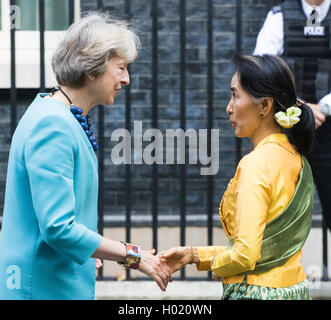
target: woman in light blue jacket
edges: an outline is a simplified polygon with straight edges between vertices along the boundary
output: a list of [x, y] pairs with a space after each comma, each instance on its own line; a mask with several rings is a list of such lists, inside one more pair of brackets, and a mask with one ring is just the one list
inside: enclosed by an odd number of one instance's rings
[[127, 65], [135, 59], [140, 40], [126, 23], [99, 13], [90, 13], [70, 26], [52, 59], [52, 65], [59, 87], [50, 94], [38, 94], [20, 121], [14, 134], [10, 150], [7, 175], [3, 219], [0, 241], [0, 299], [95, 299], [95, 278], [96, 258], [117, 261], [127, 267], [138, 269], [154, 279], [163, 291], [171, 278], [169, 270], [152, 251], [140, 250], [139, 246], [123, 243], [103, 237], [96, 232], [97, 224], [97, 202], [98, 180], [97, 160], [95, 155], [98, 145], [90, 129], [91, 125], [87, 114], [90, 109], [99, 104], [110, 105], [123, 86], [130, 83]]

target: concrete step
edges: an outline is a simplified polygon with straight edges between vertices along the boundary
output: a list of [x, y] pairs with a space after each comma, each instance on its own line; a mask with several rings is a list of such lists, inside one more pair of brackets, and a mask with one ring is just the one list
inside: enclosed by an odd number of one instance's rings
[[[166, 292], [162, 292], [155, 282], [146, 280], [148, 281], [96, 281], [96, 296], [98, 300], [219, 300], [223, 292], [222, 283], [218, 281], [174, 281], [168, 285]], [[331, 300], [331, 281], [326, 282], [322, 281], [309, 282], [310, 293], [313, 300], [322, 299]]]

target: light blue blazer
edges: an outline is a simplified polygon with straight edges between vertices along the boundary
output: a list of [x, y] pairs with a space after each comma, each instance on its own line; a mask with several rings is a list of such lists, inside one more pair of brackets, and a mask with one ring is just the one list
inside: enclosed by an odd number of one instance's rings
[[9, 157], [2, 228], [0, 238], [0, 299], [95, 299], [95, 259], [90, 258], [101, 242], [101, 236], [96, 233], [97, 225], [97, 208], [98, 176], [96, 155], [84, 131], [67, 106], [53, 99], [43, 99], [43, 94], [38, 94], [21, 119], [13, 136]]

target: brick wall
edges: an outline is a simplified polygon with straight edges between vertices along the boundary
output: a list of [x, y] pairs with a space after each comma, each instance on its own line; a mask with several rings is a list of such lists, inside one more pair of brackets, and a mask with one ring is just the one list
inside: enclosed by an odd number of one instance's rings
[[[233, 176], [235, 169], [235, 140], [231, 126], [228, 122], [225, 110], [230, 95], [229, 88], [233, 70], [229, 62], [236, 49], [236, 12], [235, 1], [218, 0], [213, 2], [213, 32], [214, 62], [213, 66], [214, 84], [214, 109], [213, 128], [220, 128], [220, 170], [214, 177], [214, 214], [218, 213], [217, 207], [229, 180]], [[167, 129], [180, 128], [180, 9], [178, 0], [158, 1], [158, 58], [159, 128], [164, 134]], [[207, 0], [194, 0], [186, 2], [186, 128], [207, 128]], [[152, 127], [152, 32], [151, 1], [132, 0], [131, 5], [131, 12], [137, 26], [143, 33], [142, 49], [137, 59], [131, 66], [132, 120], [143, 120], [143, 130]], [[117, 143], [109, 141], [113, 129], [120, 127], [125, 128], [124, 108], [125, 98], [123, 94], [113, 106], [106, 108], [106, 148], [105, 152], [106, 162], [106, 212], [112, 215], [123, 214], [125, 207], [125, 166], [115, 166], [110, 163], [111, 148]], [[179, 213], [180, 195], [179, 165], [165, 165], [158, 165], [159, 176], [159, 215], [172, 215]], [[132, 215], [151, 215], [151, 191], [152, 165], [132, 165]], [[187, 191], [186, 202], [188, 215], [205, 215], [207, 210], [207, 177], [199, 175], [200, 166], [187, 164]], [[247, 52], [251, 52], [255, 44], [255, 38], [267, 12], [266, 4], [261, 1], [244, 1], [243, 11], [244, 19], [243, 49]], [[105, 8], [119, 15], [124, 14], [124, 1], [104, 1]], [[82, 10], [95, 9], [95, 0], [81, 0]], [[243, 143], [244, 152], [250, 148], [250, 142]], [[261, 16], [257, 18], [256, 9]], [[246, 28], [248, 22], [250, 27]]]
[[[229, 180], [235, 172], [235, 141], [233, 130], [228, 122], [225, 109], [230, 96], [229, 88], [233, 70], [230, 60], [236, 49], [236, 12], [235, 1], [225, 0], [213, 0], [213, 45], [214, 51], [213, 72], [214, 80], [213, 128], [220, 129], [220, 169], [214, 177], [214, 214], [218, 214], [218, 205]], [[175, 129], [180, 127], [180, 63], [179, 0], [158, 0], [158, 17], [159, 21], [158, 40], [158, 67], [159, 128], [163, 134], [166, 129]], [[207, 128], [207, 0], [191, 0], [186, 2], [186, 88], [186, 104], [187, 112], [186, 128], [201, 129]], [[150, 0], [131, 0], [131, 11], [135, 24], [141, 33], [142, 47], [139, 56], [131, 66], [132, 120], [143, 120], [143, 131], [152, 126], [152, 21]], [[113, 165], [110, 152], [117, 142], [111, 142], [111, 133], [118, 128], [125, 128], [125, 96], [122, 92], [113, 106], [105, 106], [105, 214], [109, 217], [123, 217], [125, 210], [125, 165]], [[180, 199], [180, 182], [179, 177], [180, 165], [158, 165], [159, 177], [159, 214], [165, 216], [173, 216], [179, 213]], [[263, 23], [271, 1], [255, 0], [242, 1], [242, 52], [251, 54], [255, 45], [256, 36]], [[146, 217], [151, 216], [151, 191], [152, 165], [131, 165], [132, 175], [132, 216], [142, 215]], [[207, 205], [207, 177], [199, 175], [200, 165], [187, 165], [187, 215], [206, 215]], [[9, 109], [9, 91], [1, 91], [0, 104], [0, 171], [0, 205], [2, 207], [9, 145], [10, 116]], [[124, 14], [124, 0], [103, 0], [106, 9], [120, 16]], [[22, 114], [33, 97], [36, 91], [25, 91], [19, 94], [19, 106], [18, 119]], [[96, 9], [96, 0], [81, 0], [81, 11]], [[90, 113], [95, 133], [97, 128], [97, 110], [93, 109]], [[251, 150], [251, 143], [247, 140], [243, 140], [243, 154]]]

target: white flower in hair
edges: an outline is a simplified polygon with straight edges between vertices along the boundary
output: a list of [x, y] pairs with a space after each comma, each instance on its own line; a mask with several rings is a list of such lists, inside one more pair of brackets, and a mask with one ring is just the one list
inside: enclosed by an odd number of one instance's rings
[[302, 112], [301, 109], [295, 106], [294, 106], [287, 108], [286, 112], [284, 112], [280, 111], [275, 114], [275, 118], [278, 124], [283, 127], [286, 128], [291, 128], [292, 126], [300, 121], [300, 118], [299, 118]]

